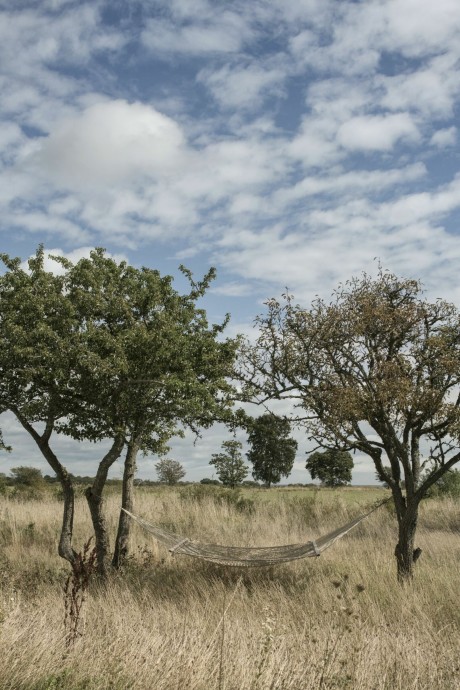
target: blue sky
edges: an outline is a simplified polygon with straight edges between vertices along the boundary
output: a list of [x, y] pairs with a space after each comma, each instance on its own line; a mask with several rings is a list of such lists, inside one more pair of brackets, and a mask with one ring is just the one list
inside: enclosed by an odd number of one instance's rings
[[[339, 281], [376, 268], [376, 256], [386, 269], [422, 280], [430, 297], [443, 297], [460, 305], [459, 259], [460, 177], [459, 172], [460, 6], [457, 0], [368, 0], [357, 2], [342, 0], [120, 0], [80, 2], [69, 0], [0, 0], [0, 223], [3, 251], [26, 259], [42, 241], [46, 249], [77, 260], [95, 246], [104, 246], [113, 256], [175, 275], [181, 261], [199, 276], [212, 264], [218, 268], [218, 279], [205, 304], [212, 319], [220, 319], [228, 310], [232, 315], [230, 333], [251, 332], [253, 317], [262, 311], [264, 299], [281, 294], [286, 285], [306, 307], [315, 294], [327, 297]], [[172, 455], [184, 463], [189, 480], [211, 475], [210, 458], [226, 435], [216, 427], [194, 446], [189, 439], [174, 445]], [[5, 468], [24, 462], [45, 468], [34, 447], [10, 416], [3, 417], [3, 429], [15, 452], [1, 461]], [[56, 439], [56, 448], [75, 473], [90, 473], [101, 450]], [[304, 437], [299, 434], [299, 452], [292, 481], [306, 481]], [[371, 482], [375, 474], [365, 458], [356, 458], [355, 482]], [[154, 476], [152, 458], [140, 461], [140, 476]]]

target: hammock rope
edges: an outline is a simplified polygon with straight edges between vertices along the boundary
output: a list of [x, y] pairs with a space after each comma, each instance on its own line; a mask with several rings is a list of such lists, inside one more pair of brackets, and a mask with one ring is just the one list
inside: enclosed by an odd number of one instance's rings
[[159, 541], [167, 546], [172, 555], [184, 555], [200, 559], [220, 565], [242, 567], [252, 567], [269, 566], [310, 557], [318, 557], [325, 550], [348, 533], [390, 499], [386, 499], [364, 514], [352, 520], [343, 526], [313, 541], [279, 546], [259, 547], [245, 547], [225, 546], [214, 544], [195, 542], [168, 530], [161, 528], [122, 508], [130, 517]]

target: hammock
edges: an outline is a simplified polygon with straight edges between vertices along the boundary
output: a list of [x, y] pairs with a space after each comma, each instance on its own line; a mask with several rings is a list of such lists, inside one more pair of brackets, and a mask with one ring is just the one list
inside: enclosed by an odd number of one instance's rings
[[354, 519], [343, 526], [313, 541], [304, 543], [266, 547], [235, 547], [195, 542], [180, 536], [175, 533], [159, 527], [123, 509], [128, 515], [147, 531], [154, 535], [157, 540], [163, 543], [168, 547], [171, 554], [185, 555], [197, 558], [220, 565], [242, 567], [252, 567], [269, 566], [310, 557], [318, 557], [326, 549], [349, 532], [371, 514], [390, 499], [386, 499], [364, 514]]

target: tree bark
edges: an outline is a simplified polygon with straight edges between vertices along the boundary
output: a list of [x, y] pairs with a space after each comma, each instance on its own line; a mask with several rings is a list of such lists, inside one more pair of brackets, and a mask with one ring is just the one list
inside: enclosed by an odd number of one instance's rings
[[49, 419], [44, 432], [41, 436], [26, 419], [22, 415], [19, 409], [11, 407], [11, 410], [15, 415], [25, 430], [31, 435], [45, 459], [57, 476], [60, 483], [63, 494], [64, 508], [58, 550], [58, 555], [72, 564], [76, 561], [77, 554], [72, 545], [74, 512], [75, 504], [75, 494], [72, 480], [70, 475], [49, 446], [49, 441], [53, 428], [53, 422], [52, 418]]
[[72, 548], [73, 527], [75, 504], [75, 494], [72, 480], [67, 470], [63, 467], [47, 443], [40, 450], [56, 474], [59, 480], [62, 489], [64, 502], [63, 515], [58, 550], [59, 556], [66, 560], [72, 564], [75, 562], [77, 555], [76, 551]]
[[397, 566], [397, 575], [399, 583], [406, 583], [412, 580], [414, 573], [414, 566], [421, 554], [421, 548], [414, 549], [414, 546], [418, 515], [418, 505], [412, 501], [405, 510], [403, 515], [398, 515], [398, 542], [395, 548], [395, 554]]
[[120, 455], [124, 445], [124, 435], [118, 435], [114, 440], [111, 448], [99, 464], [93, 485], [86, 489], [85, 494], [88, 503], [95, 535], [95, 544], [97, 560], [97, 570], [100, 578], [104, 580], [107, 578], [110, 567], [110, 539], [106, 519], [104, 513], [104, 502], [102, 494], [106, 483], [108, 472], [110, 468]]
[[[139, 446], [136, 440], [130, 440], [128, 446], [124, 466], [122, 493], [122, 507], [133, 513], [134, 500], [133, 495], [134, 480], [136, 469], [136, 460]], [[112, 564], [116, 568], [120, 568], [127, 556], [129, 551], [130, 517], [122, 510], [120, 514], [114, 554]]]

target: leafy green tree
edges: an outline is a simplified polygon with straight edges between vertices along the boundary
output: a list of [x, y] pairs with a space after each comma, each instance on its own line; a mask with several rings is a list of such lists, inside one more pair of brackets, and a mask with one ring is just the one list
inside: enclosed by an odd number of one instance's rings
[[[431, 497], [448, 497], [457, 499], [460, 498], [460, 470], [456, 469], [452, 469], [441, 476], [435, 484], [430, 488], [429, 495]], [[431, 473], [427, 472], [428, 476]]]
[[248, 469], [244, 462], [243, 457], [241, 452], [242, 448], [242, 443], [236, 440], [229, 440], [222, 443], [223, 452], [212, 455], [210, 462], [211, 465], [215, 466], [219, 479], [225, 486], [229, 486], [233, 489], [245, 479], [248, 473]]
[[24, 500], [30, 500], [42, 498], [43, 493], [46, 489], [46, 483], [40, 469], [29, 466], [20, 466], [11, 468], [10, 473], [12, 477], [11, 481], [14, 488], [13, 495]]
[[352, 478], [352, 471], [354, 464], [352, 456], [349, 452], [336, 449], [328, 449], [322, 452], [317, 451], [310, 454], [306, 463], [306, 468], [313, 479], [319, 479], [325, 486], [333, 488], [346, 485], [350, 483]]
[[[171, 435], [182, 435], [184, 427], [194, 431], [211, 426], [216, 420], [223, 421], [230, 419], [234, 393], [230, 381], [238, 340], [221, 338], [228, 319], [222, 324], [209, 324], [204, 310], [197, 307], [198, 300], [203, 297], [215, 276], [214, 268], [199, 282], [195, 282], [190, 272], [180, 267], [190, 284], [190, 291], [182, 295], [173, 289], [171, 277], [147, 268], [137, 269], [122, 262], [118, 264], [105, 256], [103, 250], [94, 250], [89, 259], [82, 259], [69, 273], [69, 295], [85, 322], [85, 353], [78, 366], [79, 375], [93, 391], [91, 403], [86, 406], [87, 425], [97, 420], [96, 433], [115, 438], [121, 429], [126, 444], [121, 507], [133, 512], [133, 486], [138, 452], [162, 454]], [[112, 564], [118, 566], [127, 554], [130, 522], [125, 512], [121, 511]], [[92, 495], [96, 501], [100, 493], [97, 489]], [[72, 426], [71, 433], [78, 433], [78, 427]]]
[[[305, 426], [310, 437], [321, 447], [332, 447], [336, 445], [368, 455], [372, 459], [381, 480], [386, 482], [391, 490], [398, 527], [398, 539], [395, 551], [398, 577], [402, 582], [413, 576], [414, 564], [422, 552], [414, 546], [420, 502], [433, 485], [460, 460], [460, 316], [456, 307], [441, 300], [430, 302], [424, 299], [420, 285], [416, 280], [402, 279], [381, 270], [375, 280], [367, 275], [353, 279], [338, 288], [329, 304], [317, 298], [307, 310], [295, 303], [292, 296], [286, 294], [281, 301], [269, 300], [267, 313], [258, 318], [260, 333], [256, 344], [246, 344], [241, 376], [246, 382], [246, 397], [258, 401], [288, 398], [297, 405], [296, 422]], [[435, 469], [428, 477], [422, 477], [421, 447], [430, 444]]]
[[29, 466], [20, 466], [11, 468], [10, 473], [12, 476], [14, 485], [21, 485], [33, 488], [44, 488], [45, 482], [43, 475], [40, 469]]
[[39, 247], [35, 256], [28, 261], [28, 270], [22, 268], [20, 258], [12, 259], [6, 255], [0, 256], [7, 270], [0, 277], [0, 411], [10, 410], [37, 444], [40, 451], [58, 478], [61, 485], [64, 502], [63, 515], [59, 545], [59, 555], [73, 563], [77, 555], [72, 546], [74, 507], [74, 491], [71, 477], [52, 449], [51, 442], [52, 434], [59, 430], [59, 425], [69, 412], [71, 403], [78, 407], [78, 403], [73, 396], [75, 349], [78, 345], [78, 323], [71, 305], [66, 296], [66, 278], [44, 270], [44, 250]]
[[[0, 404], [2, 410], [11, 410], [35, 441], [60, 481], [65, 500], [59, 554], [71, 562], [77, 557], [72, 547], [74, 496], [72, 477], [49, 446], [52, 434], [58, 432], [79, 440], [111, 439], [110, 449], [99, 463], [94, 481], [86, 493], [95, 532], [100, 574], [106, 574], [109, 562], [110, 544], [103, 508], [103, 492], [109, 469], [126, 447], [121, 505], [129, 510], [133, 509], [133, 486], [138, 452], [164, 453], [167, 440], [187, 427], [194, 431], [230, 416], [232, 387], [229, 382], [238, 341], [221, 338], [226, 324], [209, 325], [204, 311], [196, 306], [214, 277], [213, 269], [197, 284], [187, 270], [182, 269], [190, 283], [190, 292], [181, 295], [172, 288], [172, 278], [146, 268], [139, 269], [112, 260], [99, 248], [74, 265], [58, 256], [62, 271], [58, 276], [44, 269], [44, 252], [40, 247], [25, 271], [18, 260], [2, 255], [7, 271], [0, 278]], [[126, 554], [129, 532], [129, 522], [125, 513], [121, 511], [113, 561], [117, 566]]]
[[162, 458], [159, 462], [155, 464], [155, 467], [159, 481], [171, 485], [177, 484], [186, 474], [185, 470], [179, 461], [168, 458]]
[[282, 477], [288, 477], [292, 469], [298, 444], [294, 439], [289, 437], [290, 431], [290, 424], [288, 420], [273, 414], [267, 413], [254, 419], [249, 427], [248, 440], [251, 447], [246, 456], [253, 466], [252, 476], [256, 480], [260, 480], [269, 486], [280, 482]]

